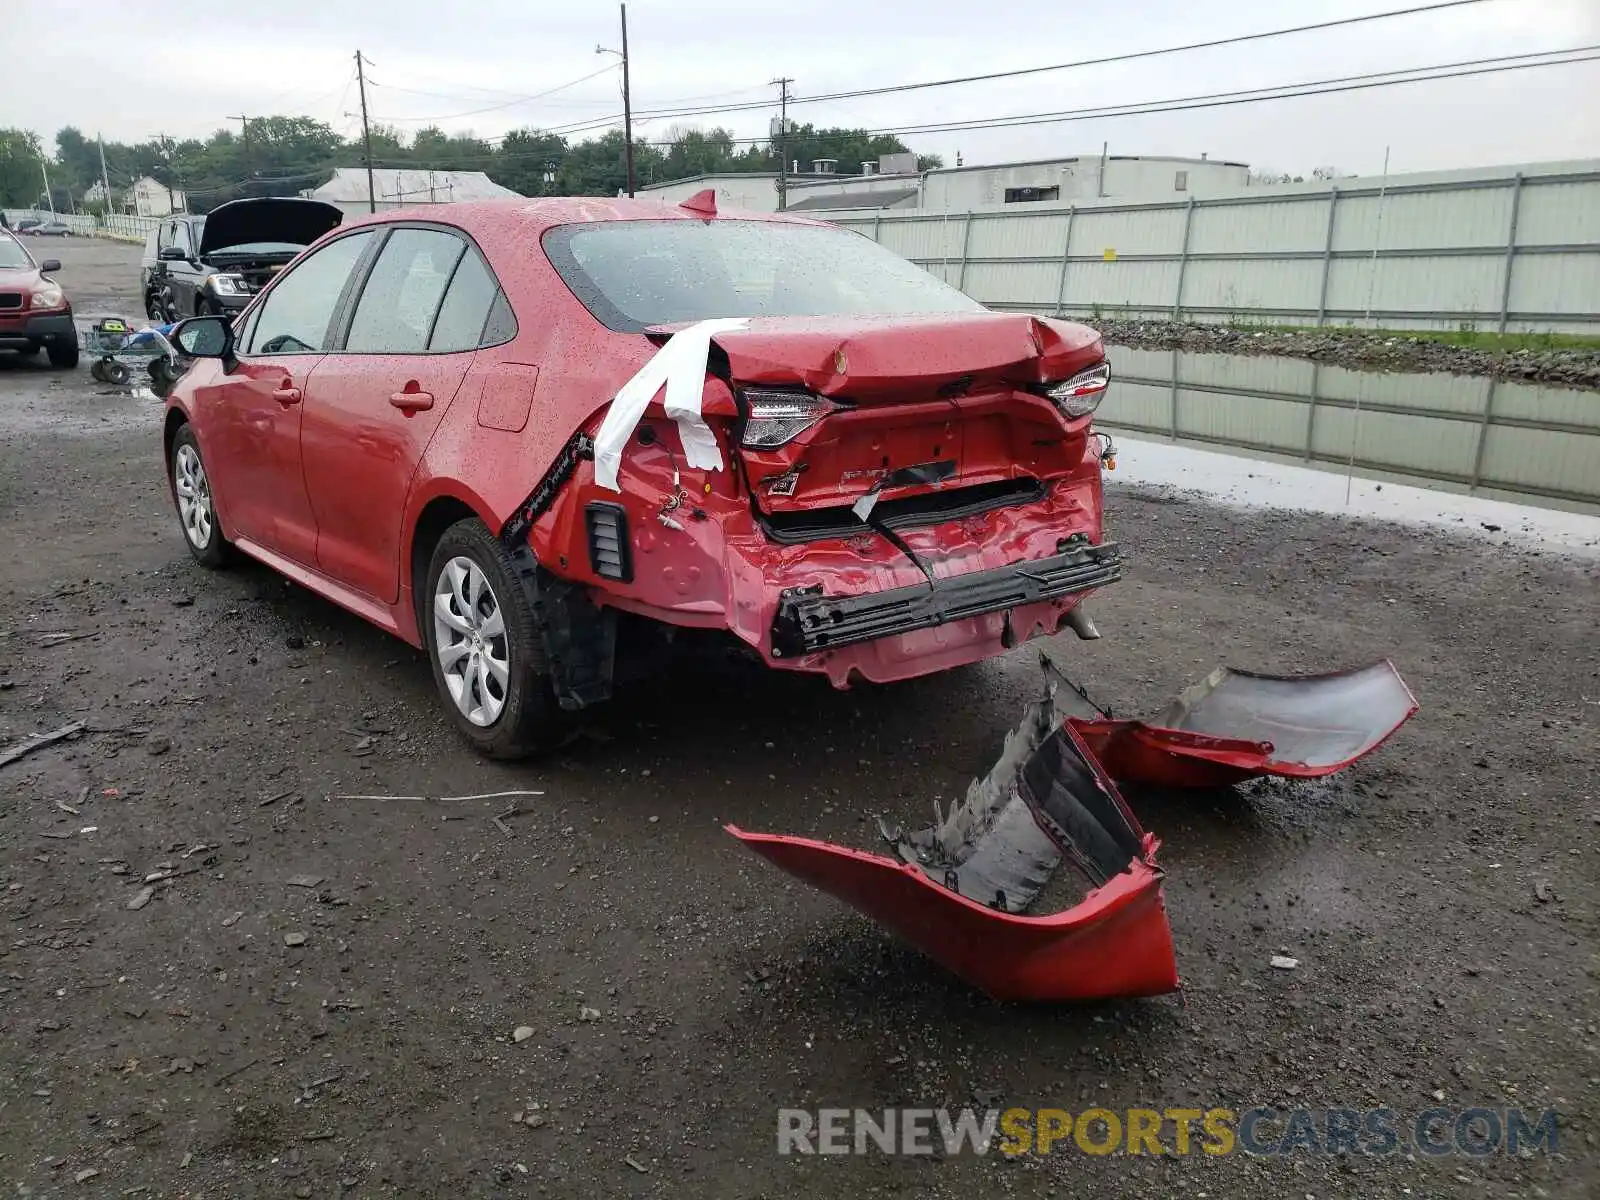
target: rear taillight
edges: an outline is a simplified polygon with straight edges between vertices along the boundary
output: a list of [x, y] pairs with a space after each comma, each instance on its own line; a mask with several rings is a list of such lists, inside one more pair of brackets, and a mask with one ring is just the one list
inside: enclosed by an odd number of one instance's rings
[[831, 401], [808, 393], [756, 390], [746, 390], [743, 394], [749, 412], [741, 441], [743, 446], [754, 449], [769, 449], [781, 447], [840, 406]]
[[1070, 419], [1076, 419], [1093, 413], [1101, 402], [1109, 386], [1110, 376], [1109, 364], [1103, 362], [1062, 382], [1048, 385], [1044, 393], [1055, 402], [1063, 414]]

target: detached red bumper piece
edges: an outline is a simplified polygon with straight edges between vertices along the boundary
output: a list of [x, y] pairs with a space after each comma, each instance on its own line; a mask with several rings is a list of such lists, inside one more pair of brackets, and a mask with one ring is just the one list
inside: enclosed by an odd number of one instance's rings
[[[1112, 780], [1173, 786], [1222, 786], [1261, 774], [1306, 778], [1333, 774], [1378, 747], [1418, 709], [1416, 701], [1390, 662], [1328, 675], [1284, 678], [1219, 669], [1149, 722], [1113, 719], [1044, 659], [1047, 695], [1029, 708], [988, 775], [970, 786], [965, 800], [928, 829], [909, 834], [884, 827], [894, 858], [803, 838], [727, 831], [774, 864], [875, 919], [972, 984], [1001, 1000], [1088, 1000], [1159, 995], [1180, 986], [1155, 854], [1159, 842], [1141, 829]], [[1065, 864], [1087, 884], [1087, 894], [1063, 911], [1037, 917], [1028, 912]]]
[[[1028, 740], [1025, 721], [996, 770], [1015, 775], [1009, 796], [994, 808], [996, 774], [974, 786], [968, 803], [935, 828], [909, 839], [889, 834], [902, 861], [803, 838], [746, 833], [730, 825], [727, 831], [786, 871], [848, 903], [897, 933], [957, 974], [1000, 1000], [1085, 1000], [1165, 994], [1178, 988], [1175, 958], [1154, 854], [1159, 842], [1143, 831], [1073, 729], [1060, 725], [1020, 761], [1014, 743]], [[1080, 903], [1050, 916], [1023, 913], [1064, 860], [1091, 885]], [[944, 851], [941, 836], [957, 842], [955, 855]]]
[[1262, 775], [1312, 779], [1336, 773], [1377, 748], [1419, 709], [1416, 700], [1390, 661], [1384, 660], [1363, 668], [1314, 676], [1280, 677], [1219, 668], [1150, 720], [1111, 720], [1104, 714], [1069, 719], [1106, 771], [1118, 781], [1174, 787], [1221, 787]]

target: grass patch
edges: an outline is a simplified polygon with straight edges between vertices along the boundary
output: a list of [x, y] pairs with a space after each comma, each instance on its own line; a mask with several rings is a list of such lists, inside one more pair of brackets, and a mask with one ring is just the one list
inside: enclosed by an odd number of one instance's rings
[[1324, 327], [1250, 323], [1243, 321], [1228, 321], [1228, 328], [1246, 332], [1331, 333], [1373, 339], [1398, 338], [1415, 339], [1488, 352], [1543, 351], [1575, 350], [1580, 351], [1600, 351], [1600, 335], [1545, 332], [1507, 333], [1489, 332], [1470, 329], [1446, 330], [1368, 329], [1345, 325]]

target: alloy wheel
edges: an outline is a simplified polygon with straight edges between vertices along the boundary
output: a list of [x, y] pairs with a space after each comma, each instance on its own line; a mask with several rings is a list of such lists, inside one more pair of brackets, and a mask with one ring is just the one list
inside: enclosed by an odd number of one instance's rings
[[504, 708], [509, 690], [509, 648], [503, 611], [483, 568], [471, 558], [460, 556], [450, 558], [436, 580], [433, 605], [435, 655], [451, 697], [468, 721], [482, 728], [494, 724]]
[[187, 537], [196, 550], [205, 550], [211, 539], [214, 517], [209, 482], [199, 455], [192, 445], [179, 445], [174, 457], [174, 486], [181, 523]]

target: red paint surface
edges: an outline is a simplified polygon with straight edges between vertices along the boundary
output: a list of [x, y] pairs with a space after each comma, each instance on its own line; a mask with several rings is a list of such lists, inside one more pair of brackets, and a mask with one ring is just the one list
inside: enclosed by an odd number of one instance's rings
[[1005, 913], [980, 905], [931, 881], [919, 868], [881, 856], [804, 838], [747, 833], [731, 825], [726, 830], [779, 868], [842, 900], [897, 933], [942, 965], [999, 1000], [1089, 1000], [1156, 995], [1174, 991], [1179, 984], [1158, 872], [1148, 854], [1069, 910], [1045, 916]]
[[[646, 418], [658, 436], [654, 447], [632, 442], [624, 453], [621, 496], [593, 484], [592, 464], [585, 461], [529, 536], [538, 559], [554, 573], [588, 585], [596, 602], [679, 625], [730, 629], [781, 668], [825, 673], [841, 687], [857, 674], [876, 681], [906, 678], [988, 657], [1004, 650], [1002, 613], [790, 661], [770, 657], [770, 624], [781, 589], [807, 582], [847, 595], [921, 583], [924, 577], [904, 555], [875, 533], [783, 546], [766, 538], [752, 513], [751, 487], [811, 454], [795, 498], [772, 501], [791, 509], [849, 504], [885, 469], [954, 456], [959, 470], [944, 488], [1029, 476], [1048, 485], [1044, 500], [901, 534], [939, 577], [1049, 556], [1072, 533], [1101, 540], [1100, 466], [1086, 418], [1068, 423], [1027, 387], [1069, 375], [1103, 357], [1098, 335], [1081, 326], [1016, 314], [978, 313], [926, 319], [765, 319], [718, 339], [736, 383], [805, 387], [859, 406], [825, 421], [784, 450], [740, 455], [734, 444], [735, 406], [726, 382], [708, 378], [704, 406], [728, 470], [685, 469], [675, 426], [653, 401]], [[429, 220], [468, 233], [488, 260], [516, 314], [519, 333], [506, 345], [456, 355], [404, 356], [333, 353], [243, 360], [230, 375], [218, 361], [198, 362], [167, 401], [191, 421], [205, 456], [223, 532], [301, 583], [416, 644], [420, 642], [413, 609], [412, 539], [428, 504], [445, 498], [465, 505], [498, 532], [576, 431], [593, 432], [616, 390], [657, 350], [650, 336], [608, 331], [573, 296], [539, 247], [542, 234], [556, 225], [591, 221], [700, 219], [693, 212], [626, 200], [563, 199], [454, 205]], [[620, 502], [627, 513], [636, 573], [629, 584], [601, 580], [589, 571], [582, 509], [591, 498]], [[1017, 639], [1056, 629], [1077, 597], [1014, 611]], [[333, 234], [418, 216], [403, 212], [351, 220]], [[390, 401], [420, 390], [435, 398], [422, 410]], [[817, 224], [792, 215], [740, 215], [740, 219]], [[920, 485], [884, 494], [896, 500], [932, 490]], [[273, 399], [285, 387], [301, 391], [298, 404]]]

